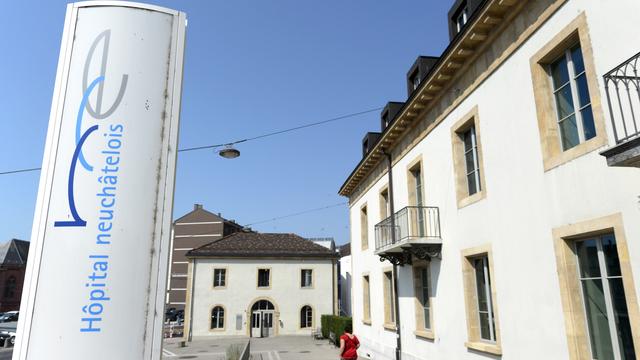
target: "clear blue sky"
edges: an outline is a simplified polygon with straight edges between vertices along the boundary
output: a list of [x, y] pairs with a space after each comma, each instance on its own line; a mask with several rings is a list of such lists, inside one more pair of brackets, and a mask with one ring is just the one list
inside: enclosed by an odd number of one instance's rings
[[[180, 148], [227, 142], [385, 105], [387, 101], [404, 101], [406, 97], [405, 74], [417, 55], [440, 55], [448, 42], [446, 14], [452, 0], [393, 1], [335, 0], [314, 1], [284, 0], [220, 1], [151, 1], [157, 4], [185, 11], [188, 18], [187, 41], [180, 137]], [[347, 201], [336, 192], [361, 158], [360, 143], [365, 131], [378, 131], [379, 116], [378, 112], [321, 126], [240, 144], [241, 158], [226, 160], [209, 151], [181, 153], [178, 159], [174, 214], [176, 218], [191, 210], [194, 203], [202, 203], [207, 209], [244, 224]], [[13, 1], [4, 5], [5, 16], [0, 24], [0, 32], [3, 36], [0, 60], [0, 123], [2, 127], [0, 146], [0, 171], [41, 166], [65, 12], [66, 1]], [[39, 180], [39, 172], [0, 176], [0, 241], [16, 238], [29, 239]], [[339, 244], [349, 241], [347, 205], [257, 225], [253, 228], [265, 232], [291, 232], [310, 237], [334, 237]]]

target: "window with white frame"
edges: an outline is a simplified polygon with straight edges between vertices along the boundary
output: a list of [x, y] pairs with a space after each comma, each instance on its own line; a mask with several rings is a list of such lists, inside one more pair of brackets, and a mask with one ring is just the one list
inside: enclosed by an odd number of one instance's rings
[[212, 309], [211, 314], [211, 329], [223, 329], [224, 327], [224, 308], [220, 306], [216, 306]]
[[214, 269], [214, 277], [213, 286], [216, 287], [225, 287], [226, 285], [226, 269]]
[[467, 186], [469, 196], [474, 194], [481, 190], [480, 171], [478, 156], [478, 151], [475, 127], [475, 125], [471, 125], [469, 128], [460, 134], [464, 145], [464, 154], [466, 174]]
[[393, 271], [385, 271], [383, 274], [383, 279], [384, 307], [384, 316], [385, 324], [395, 324], [395, 302], [393, 278]]
[[615, 237], [613, 233], [581, 240], [575, 242], [575, 250], [579, 270], [578, 274], [581, 287], [584, 310], [586, 314], [588, 331], [591, 348], [591, 358], [596, 359], [629, 360], [636, 359], [631, 328], [624, 289], [622, 276]]
[[309, 288], [313, 286], [313, 273], [312, 269], [302, 269], [301, 272], [301, 287], [304, 288]]
[[422, 173], [420, 164], [416, 165], [418, 166], [413, 167], [410, 171], [412, 178], [414, 187], [415, 195], [414, 206], [423, 206], [423, 202], [424, 198], [422, 186]]
[[553, 88], [553, 94], [555, 101], [556, 112], [561, 144], [564, 151], [572, 148], [583, 142], [596, 136], [596, 132], [589, 91], [581, 47], [579, 44], [569, 48], [556, 60], [549, 65], [549, 71]]
[[461, 31], [468, 20], [468, 11], [466, 5], [458, 14], [456, 18], [455, 17], [456, 25], [456, 29], [458, 33]]
[[489, 266], [489, 261], [487, 256], [483, 256], [472, 259], [475, 272], [475, 276], [477, 303], [477, 315], [479, 319], [480, 335], [480, 339], [486, 341], [495, 342], [496, 340], [495, 325], [491, 291], [491, 282]]
[[[411, 206], [420, 207], [424, 207], [424, 196], [422, 176], [422, 166], [421, 162], [419, 162], [409, 170], [409, 183], [410, 191], [409, 202]], [[424, 236], [426, 229], [426, 224], [425, 213], [420, 209], [418, 209], [415, 213], [411, 220], [414, 224], [413, 225], [417, 236]]]
[[480, 127], [479, 109], [477, 105], [472, 108], [459, 120], [451, 126], [452, 140], [452, 150], [455, 181], [455, 189], [458, 208], [462, 208], [481, 200], [486, 197], [483, 163], [482, 145]]
[[258, 282], [257, 286], [260, 287], [269, 287], [270, 285], [270, 269], [258, 269]]
[[416, 286], [415, 291], [421, 308], [422, 316], [422, 324], [418, 327], [425, 330], [431, 330], [431, 308], [430, 304], [429, 273], [427, 266], [417, 267], [415, 273], [417, 277]]
[[412, 90], [416, 90], [420, 84], [420, 81], [419, 70], [417, 69], [411, 74], [409, 79], [412, 87]]
[[370, 280], [369, 275], [364, 275], [363, 278], [363, 321], [370, 321], [371, 317], [370, 304]]
[[391, 121], [391, 119], [389, 117], [389, 112], [387, 109], [382, 116], [382, 120], [384, 125], [384, 128], [388, 127]]
[[383, 220], [390, 216], [390, 210], [389, 193], [388, 188], [385, 188], [384, 190], [380, 192], [380, 219]]
[[311, 307], [307, 305], [306, 305], [301, 308], [300, 315], [300, 327], [303, 328], [309, 328], [313, 327], [313, 311]]
[[360, 210], [360, 218], [361, 240], [361, 249], [364, 250], [368, 249], [368, 243], [369, 239], [368, 234], [368, 216], [367, 207], [365, 204]]

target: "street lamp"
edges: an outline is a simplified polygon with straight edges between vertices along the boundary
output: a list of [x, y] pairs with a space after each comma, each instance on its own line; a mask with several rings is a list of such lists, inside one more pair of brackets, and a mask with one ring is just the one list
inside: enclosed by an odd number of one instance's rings
[[232, 159], [236, 158], [240, 156], [240, 151], [234, 148], [233, 148], [232, 144], [228, 144], [230, 145], [226, 145], [226, 147], [218, 152], [220, 156], [225, 158], [228, 159]]

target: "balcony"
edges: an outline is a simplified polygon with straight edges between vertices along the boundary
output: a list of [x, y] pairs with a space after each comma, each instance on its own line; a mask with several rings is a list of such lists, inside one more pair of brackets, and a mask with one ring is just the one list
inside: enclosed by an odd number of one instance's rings
[[640, 53], [638, 53], [603, 76], [607, 98], [607, 103], [613, 127], [614, 135], [616, 142], [615, 146], [602, 152], [601, 155], [605, 156], [609, 166], [640, 167], [640, 132], [639, 128], [640, 118], [640, 77], [638, 73], [640, 69]]
[[440, 230], [439, 207], [425, 207], [409, 206], [400, 210], [393, 215], [375, 225], [375, 237], [376, 245], [375, 254], [379, 256], [381, 261], [387, 260], [396, 265], [411, 264], [414, 257], [420, 259], [426, 259], [434, 257], [439, 257], [442, 245]]

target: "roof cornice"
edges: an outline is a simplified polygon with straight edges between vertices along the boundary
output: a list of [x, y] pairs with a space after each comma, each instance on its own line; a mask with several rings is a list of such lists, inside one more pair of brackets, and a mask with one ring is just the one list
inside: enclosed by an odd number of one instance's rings
[[358, 164], [341, 187], [338, 193], [343, 196], [349, 197], [357, 187], [384, 158], [386, 153], [393, 149], [403, 137], [407, 130], [413, 126], [427, 110], [431, 109], [437, 102], [443, 89], [453, 84], [456, 79], [468, 66], [467, 62], [472, 63], [481, 48], [493, 39], [490, 36], [493, 29], [498, 27], [515, 16], [529, 0], [487, 0], [474, 14], [465, 27], [451, 42], [431, 71], [409, 98], [401, 110], [389, 126], [385, 130], [374, 147]]

